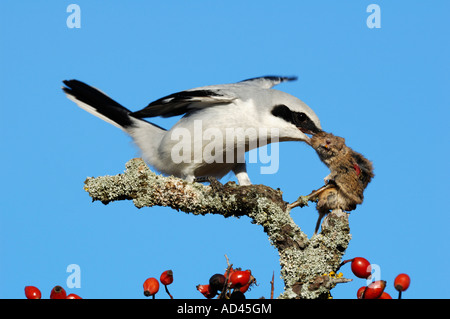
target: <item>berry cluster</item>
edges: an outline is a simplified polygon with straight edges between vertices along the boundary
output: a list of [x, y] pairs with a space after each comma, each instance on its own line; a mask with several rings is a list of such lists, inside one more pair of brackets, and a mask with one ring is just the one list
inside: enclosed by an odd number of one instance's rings
[[[233, 265], [228, 263], [228, 257], [227, 260], [228, 266], [224, 274], [217, 273], [211, 276], [208, 284], [200, 284], [196, 286], [197, 290], [205, 297], [209, 299], [216, 297], [219, 299], [246, 299], [245, 294], [251, 286], [256, 285], [256, 280], [249, 269], [233, 268]], [[360, 287], [357, 292], [357, 299], [393, 299], [385, 290], [386, 286], [386, 280], [376, 280], [365, 286]], [[147, 278], [144, 282], [143, 287], [145, 296], [154, 298], [160, 287], [159, 281], [164, 285], [166, 292], [172, 300], [173, 298], [169, 291], [167, 286], [173, 283], [173, 270], [166, 270], [160, 276], [160, 281], [153, 277]], [[367, 259], [360, 257], [356, 257], [351, 259], [343, 261], [340, 265], [338, 269], [345, 264], [351, 263], [351, 270], [356, 277], [366, 279], [370, 279], [372, 274], [372, 268], [370, 263]], [[394, 287], [399, 293], [398, 298], [401, 299], [402, 292], [407, 290], [410, 284], [410, 277], [406, 274], [402, 273], [397, 276], [394, 281]], [[67, 294], [63, 287], [57, 285], [50, 291], [50, 299], [83, 299], [74, 293]], [[31, 286], [25, 286], [25, 295], [27, 299], [41, 299], [42, 293], [37, 287]], [[328, 275], [338, 278], [343, 274], [333, 272]], [[271, 299], [273, 296], [273, 277], [272, 278], [272, 288]]]
[[[360, 287], [357, 292], [357, 299], [393, 299], [388, 293], [384, 291], [386, 287], [386, 280], [378, 280], [369, 284], [369, 285]], [[355, 257], [355, 258], [343, 261], [340, 266], [341, 266], [351, 261], [351, 269], [354, 275], [359, 278], [368, 279], [371, 277], [371, 271], [372, 271], [370, 262], [364, 258], [360, 257]], [[401, 293], [409, 288], [410, 282], [410, 277], [406, 274], [399, 274], [394, 281], [394, 287], [399, 293], [399, 299], [401, 299]]]
[[209, 284], [199, 285], [196, 286], [197, 290], [209, 299], [216, 297], [219, 299], [245, 299], [245, 294], [252, 285], [256, 284], [256, 280], [251, 273], [251, 270], [243, 270], [240, 268], [234, 268], [229, 264], [224, 274], [215, 274], [210, 277]]
[[[159, 290], [159, 283], [157, 279], [153, 277], [152, 277], [145, 279], [143, 286], [144, 290], [144, 294], [147, 298], [148, 297], [152, 296], [153, 299], [155, 299], [155, 295]], [[171, 270], [166, 270], [161, 274], [160, 278], [160, 282], [164, 285], [166, 292], [169, 296], [172, 300], [174, 298], [173, 297], [170, 293], [167, 287], [169, 285], [173, 282], [173, 271]]]
[[[72, 293], [71, 294], [67, 294], [63, 287], [62, 287], [58, 285], [52, 288], [50, 295], [50, 299], [82, 299], [81, 297], [76, 294]], [[25, 295], [27, 299], [41, 299], [42, 294], [40, 290], [36, 287], [32, 286], [26, 286], [25, 289]]]

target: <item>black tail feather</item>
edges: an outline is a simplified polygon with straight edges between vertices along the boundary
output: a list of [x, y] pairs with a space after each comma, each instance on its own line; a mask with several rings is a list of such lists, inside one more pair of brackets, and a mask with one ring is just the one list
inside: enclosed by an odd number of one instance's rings
[[86, 104], [103, 116], [125, 128], [133, 125], [129, 110], [118, 103], [100, 91], [78, 80], [64, 80], [63, 82], [67, 87], [62, 88], [65, 93]]

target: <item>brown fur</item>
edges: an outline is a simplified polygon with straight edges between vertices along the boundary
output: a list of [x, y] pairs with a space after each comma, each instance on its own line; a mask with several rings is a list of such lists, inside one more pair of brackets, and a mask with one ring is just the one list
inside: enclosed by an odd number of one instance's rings
[[319, 227], [321, 219], [331, 210], [338, 209], [349, 211], [354, 210], [358, 204], [362, 203], [364, 198], [363, 192], [374, 176], [372, 163], [359, 153], [355, 152], [345, 144], [345, 139], [326, 132], [320, 132], [311, 137], [311, 145], [315, 149], [321, 160], [330, 170], [330, 174], [325, 178], [325, 182], [331, 184], [328, 188], [318, 194], [318, 198], [317, 209], [319, 213], [319, 219], [316, 228], [316, 233]]

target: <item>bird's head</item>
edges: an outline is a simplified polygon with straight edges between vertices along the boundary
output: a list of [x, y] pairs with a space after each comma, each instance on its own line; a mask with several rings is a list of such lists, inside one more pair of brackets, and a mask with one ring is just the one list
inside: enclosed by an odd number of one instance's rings
[[312, 135], [322, 131], [319, 119], [315, 113], [304, 103], [297, 99], [291, 99], [286, 103], [274, 105], [271, 110], [271, 115], [278, 119], [284, 121], [281, 123], [284, 132], [280, 134], [280, 139], [289, 140], [301, 140], [310, 144], [310, 139], [306, 134]]

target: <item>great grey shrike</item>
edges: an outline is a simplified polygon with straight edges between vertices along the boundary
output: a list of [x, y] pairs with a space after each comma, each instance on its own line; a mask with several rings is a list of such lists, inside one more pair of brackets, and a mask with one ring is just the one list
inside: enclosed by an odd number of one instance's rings
[[[199, 87], [172, 94], [154, 101], [141, 110], [133, 112], [118, 103], [99, 90], [77, 80], [65, 80], [63, 89], [69, 99], [88, 112], [121, 129], [131, 136], [136, 145], [140, 148], [142, 156], [147, 163], [161, 173], [176, 176], [191, 182], [211, 177], [219, 179], [231, 171], [236, 175], [239, 185], [251, 185], [246, 169], [244, 154], [248, 151], [273, 142], [292, 141], [303, 141], [309, 144], [311, 139], [305, 134], [313, 134], [322, 130], [319, 119], [312, 109], [299, 99], [287, 93], [271, 88], [283, 82], [296, 80], [297, 77], [266, 76], [249, 79], [235, 83]], [[169, 131], [143, 119], [160, 116], [168, 117], [183, 115]]]

